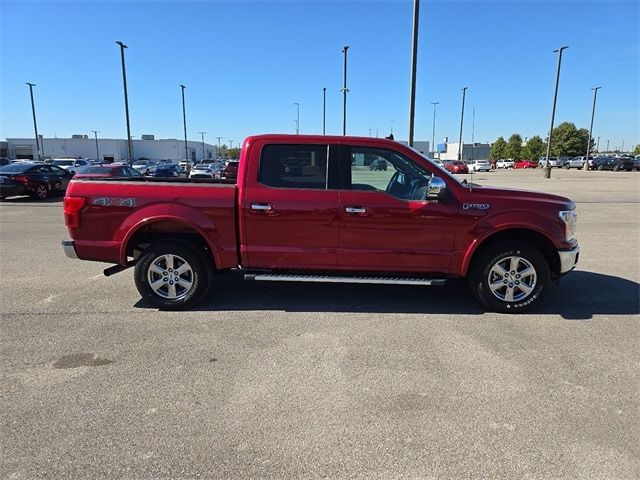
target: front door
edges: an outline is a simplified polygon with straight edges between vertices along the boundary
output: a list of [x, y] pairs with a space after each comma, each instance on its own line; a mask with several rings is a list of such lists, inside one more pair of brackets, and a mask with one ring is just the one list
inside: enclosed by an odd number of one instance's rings
[[342, 220], [339, 242], [338, 265], [340, 269], [358, 271], [448, 273], [450, 268], [458, 206], [454, 198], [432, 201], [426, 201], [427, 186], [432, 174], [424, 167], [401, 153], [388, 149], [351, 146], [341, 159], [343, 163], [350, 162], [350, 178], [340, 191], [340, 213]]
[[248, 149], [252, 158], [245, 159], [247, 171], [238, 177], [245, 180], [245, 195], [240, 204], [242, 221], [241, 228], [241, 254], [247, 268], [284, 269], [336, 269], [339, 224], [338, 205], [338, 192], [329, 179], [331, 159], [329, 145], [287, 144], [267, 144], [257, 141]]

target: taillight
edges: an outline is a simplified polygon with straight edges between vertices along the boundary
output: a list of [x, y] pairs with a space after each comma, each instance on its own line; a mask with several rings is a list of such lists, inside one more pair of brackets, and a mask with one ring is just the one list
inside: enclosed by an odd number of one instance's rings
[[25, 175], [17, 175], [12, 178], [16, 181], [24, 184], [29, 183], [29, 177]]
[[79, 212], [86, 203], [86, 198], [82, 197], [75, 197], [65, 196], [63, 203], [63, 208], [65, 220], [65, 225], [70, 228], [79, 228]]

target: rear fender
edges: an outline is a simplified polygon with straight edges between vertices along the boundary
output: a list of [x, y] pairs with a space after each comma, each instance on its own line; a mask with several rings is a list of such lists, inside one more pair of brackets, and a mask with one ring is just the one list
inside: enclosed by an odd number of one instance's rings
[[220, 265], [219, 252], [214, 241], [218, 233], [213, 221], [196, 209], [182, 205], [166, 204], [155, 204], [136, 211], [127, 217], [116, 234], [116, 238], [120, 243], [119, 263], [124, 266], [127, 261], [127, 248], [130, 241], [139, 230], [153, 223], [164, 221], [174, 222], [192, 229], [202, 237], [208, 246], [214, 258], [216, 265]]

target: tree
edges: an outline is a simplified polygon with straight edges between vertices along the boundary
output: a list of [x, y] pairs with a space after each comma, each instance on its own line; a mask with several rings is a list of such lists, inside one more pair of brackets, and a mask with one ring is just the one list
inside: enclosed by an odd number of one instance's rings
[[[586, 128], [577, 129], [573, 123], [569, 122], [564, 122], [553, 129], [552, 142], [552, 156], [559, 157], [568, 157], [586, 155], [588, 139], [589, 139], [589, 132]], [[590, 152], [594, 149], [595, 142], [592, 138]]]
[[536, 162], [540, 158], [546, 155], [546, 143], [542, 140], [540, 136], [536, 135], [529, 139], [522, 152], [522, 158], [529, 159]]
[[633, 155], [640, 155], [640, 144], [636, 145], [633, 151]]
[[506, 151], [505, 153], [507, 158], [510, 158], [516, 161], [522, 159], [522, 145], [523, 141], [521, 135], [513, 133], [509, 139], [506, 146]]
[[501, 136], [492, 144], [491, 149], [490, 158], [496, 160], [506, 158], [506, 150], [507, 144], [502, 136]]

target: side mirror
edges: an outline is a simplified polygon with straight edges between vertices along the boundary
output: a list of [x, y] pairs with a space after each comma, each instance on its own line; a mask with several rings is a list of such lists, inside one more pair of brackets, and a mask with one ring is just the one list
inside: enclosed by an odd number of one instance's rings
[[434, 176], [429, 182], [427, 192], [427, 200], [438, 200], [446, 190], [447, 188], [446, 184], [442, 178]]

